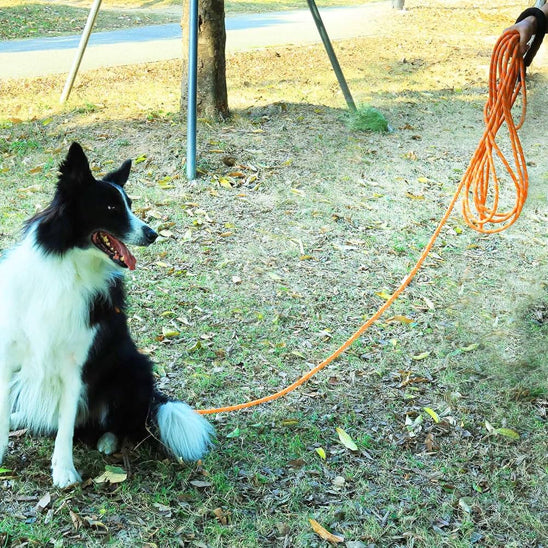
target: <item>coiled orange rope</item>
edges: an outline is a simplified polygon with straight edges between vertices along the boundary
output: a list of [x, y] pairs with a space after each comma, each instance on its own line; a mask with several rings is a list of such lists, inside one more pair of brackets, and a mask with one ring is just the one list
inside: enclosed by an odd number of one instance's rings
[[[499, 232], [507, 228], [517, 220], [527, 196], [528, 178], [523, 152], [517, 132], [523, 123], [526, 109], [525, 74], [523, 59], [520, 54], [519, 35], [517, 31], [507, 31], [497, 41], [492, 55], [489, 84], [489, 97], [484, 110], [485, 131], [467, 170], [438, 225], [415, 265], [400, 286], [380, 308], [345, 342], [328, 357], [289, 386], [273, 394], [248, 402], [224, 407], [197, 410], [202, 415], [240, 410], [272, 401], [285, 395], [299, 387], [345, 352], [373, 323], [377, 321], [407, 287], [423, 264], [453, 209], [463, 188], [465, 188], [465, 195], [463, 201], [463, 214], [468, 226], [483, 233]], [[500, 183], [495, 170], [494, 154], [496, 154], [510, 175], [516, 189], [516, 199], [514, 209], [505, 213], [498, 213]], [[508, 128], [514, 163], [514, 170], [506, 159], [495, 141], [496, 134], [505, 121]], [[511, 111], [513, 105], [520, 93], [522, 94], [522, 109], [520, 121], [515, 126]], [[496, 228], [486, 228], [487, 223], [497, 223], [502, 225]], [[492, 193], [492, 205], [486, 204]], [[472, 212], [472, 203], [476, 210], [476, 216]], [[493, 185], [492, 191], [489, 185], [492, 179]]]
[[[520, 214], [526, 199], [528, 190], [528, 177], [524, 155], [517, 131], [522, 125], [525, 119], [526, 103], [525, 68], [519, 47], [519, 32], [505, 32], [496, 44], [491, 60], [489, 80], [489, 95], [484, 110], [485, 131], [463, 179], [465, 190], [463, 201], [463, 217], [470, 227], [484, 233], [493, 233], [502, 231], [514, 223]], [[499, 158], [515, 186], [515, 204], [511, 210], [503, 213], [498, 212], [500, 184], [495, 165], [495, 155]], [[514, 170], [495, 141], [497, 133], [505, 121], [512, 150]], [[520, 92], [522, 96], [522, 110], [520, 119], [517, 126], [514, 122], [511, 110]], [[486, 205], [491, 190], [491, 205]], [[487, 224], [500, 225], [493, 228], [486, 228]], [[476, 213], [472, 212], [472, 202]]]

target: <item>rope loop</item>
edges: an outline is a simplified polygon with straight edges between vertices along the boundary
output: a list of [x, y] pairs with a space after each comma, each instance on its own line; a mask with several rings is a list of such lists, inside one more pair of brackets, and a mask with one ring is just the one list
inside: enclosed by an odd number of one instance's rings
[[[491, 60], [489, 80], [489, 95], [484, 110], [485, 130], [468, 169], [463, 178], [465, 190], [462, 205], [463, 217], [468, 226], [482, 233], [494, 233], [503, 231], [514, 223], [520, 214], [528, 194], [528, 176], [524, 154], [517, 132], [525, 121], [526, 107], [525, 66], [519, 50], [519, 33], [515, 31], [504, 32], [496, 43]], [[497, 157], [510, 178], [515, 190], [515, 200], [513, 208], [504, 212], [499, 212], [501, 185], [495, 161]], [[506, 123], [512, 154], [513, 168], [496, 141], [497, 132]], [[513, 119], [512, 108], [519, 95], [522, 95], [521, 115], [517, 125]]]

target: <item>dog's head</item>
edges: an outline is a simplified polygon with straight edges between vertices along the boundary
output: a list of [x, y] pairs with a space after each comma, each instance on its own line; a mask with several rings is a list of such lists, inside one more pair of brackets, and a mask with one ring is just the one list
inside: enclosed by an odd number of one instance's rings
[[129, 244], [148, 246], [158, 238], [156, 232], [136, 216], [131, 210], [131, 201], [123, 188], [129, 176], [131, 160], [124, 162], [120, 168], [107, 174], [100, 180], [96, 180], [92, 175], [86, 155], [78, 143], [72, 143], [65, 160], [61, 163], [57, 190], [53, 200], [49, 207], [29, 222], [38, 221], [37, 235], [38, 243], [51, 252], [63, 253], [72, 247], [97, 249], [120, 267], [134, 269], [137, 261], [125, 245]]

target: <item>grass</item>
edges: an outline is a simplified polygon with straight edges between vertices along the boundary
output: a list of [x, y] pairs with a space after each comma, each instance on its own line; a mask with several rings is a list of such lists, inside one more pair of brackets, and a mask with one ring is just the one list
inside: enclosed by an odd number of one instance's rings
[[[23, 0], [0, 0], [0, 40], [7, 40], [57, 36], [67, 34], [81, 34], [89, 13], [89, 5], [84, 2], [68, 2], [58, 1], [54, 2]], [[182, 10], [180, 1], [150, 2], [123, 0], [119, 2], [103, 2], [94, 26], [94, 32], [106, 31], [157, 24], [178, 23], [181, 17]], [[306, 3], [301, 0], [287, 0], [280, 2], [269, 0], [246, 1], [242, 0], [230, 0], [225, 3], [225, 12], [228, 16], [243, 13], [258, 13], [306, 8]], [[364, 0], [324, 0], [319, 6], [323, 7], [356, 5], [364, 3]]]
[[[66, 34], [80, 34], [84, 28], [89, 11], [89, 7], [79, 7], [54, 3], [33, 3], [19, 2], [4, 7], [0, 6], [0, 40], [7, 40], [58, 36]], [[141, 11], [137, 12], [115, 9], [101, 9], [94, 27], [94, 31], [106, 31], [139, 26], [177, 22], [177, 16], [171, 13], [151, 12]]]
[[351, 112], [349, 116], [348, 123], [350, 129], [357, 131], [361, 131], [384, 132], [389, 130], [389, 125], [384, 115], [377, 109], [368, 105], [360, 105], [356, 110], [356, 112]]
[[[177, 113], [180, 64], [172, 62], [83, 73], [67, 106], [58, 106], [62, 77], [4, 82], [0, 105], [0, 250], [15, 243], [23, 220], [49, 201], [58, 165], [72, 139], [84, 143], [97, 175], [129, 157], [137, 159], [128, 186], [136, 211], [156, 228], [172, 232], [149, 248], [136, 250], [138, 268], [128, 279], [131, 329], [141, 349], [154, 357], [159, 388], [198, 407], [218, 406], [264, 395], [286, 385], [332, 351], [370, 315], [410, 269], [449, 200], [480, 135], [489, 47], [484, 38], [505, 27], [520, 6], [451, 10], [452, 34], [436, 24], [447, 12], [445, 3], [429, 1], [396, 18], [377, 36], [334, 44], [356, 102], [377, 107], [396, 131], [375, 134], [349, 130], [344, 123], [344, 101], [320, 45], [242, 53], [228, 59], [229, 93], [233, 117], [226, 125], [204, 120], [199, 123], [199, 162], [203, 169], [196, 185], [184, 180], [184, 118]], [[546, 286], [546, 162], [542, 113], [547, 109], [546, 70], [532, 67], [529, 77], [529, 111], [521, 135], [531, 179], [530, 195], [519, 222], [503, 234], [486, 237], [470, 232], [455, 213], [420, 274], [396, 305], [339, 360], [284, 400], [241, 413], [212, 416], [220, 443], [202, 464], [181, 465], [166, 458], [153, 443], [144, 443], [129, 453], [130, 478], [116, 487], [88, 483], [67, 492], [52, 488], [48, 470], [53, 440], [15, 435], [1, 473], [0, 545], [116, 546], [309, 547], [328, 545], [311, 530], [309, 517], [356, 546], [401, 547], [540, 546], [546, 537], [546, 350], [548, 297]], [[85, 479], [98, 476], [107, 464], [124, 465], [120, 456], [107, 458], [77, 442], [74, 458]], [[355, 453], [340, 444], [335, 428], [343, 428], [359, 446]], [[52, 499], [42, 512], [34, 509], [47, 492]], [[427, 43], [409, 31], [416, 28], [429, 37]], [[164, 328], [180, 335], [163, 337]], [[436, 411], [438, 423], [424, 408]]]

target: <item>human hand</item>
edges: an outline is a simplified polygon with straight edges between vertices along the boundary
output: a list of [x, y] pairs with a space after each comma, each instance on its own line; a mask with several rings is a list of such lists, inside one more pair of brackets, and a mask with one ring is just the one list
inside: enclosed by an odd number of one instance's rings
[[508, 31], [512, 31], [514, 30], [518, 31], [520, 38], [520, 50], [523, 56], [526, 53], [529, 47], [529, 42], [533, 36], [536, 32], [537, 24], [536, 18], [534, 16], [530, 16], [521, 21], [504, 30]]

